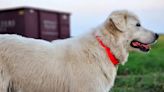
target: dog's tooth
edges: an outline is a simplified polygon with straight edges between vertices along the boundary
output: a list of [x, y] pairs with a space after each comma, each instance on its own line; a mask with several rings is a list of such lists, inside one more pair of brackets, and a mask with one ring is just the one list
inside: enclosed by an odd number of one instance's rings
[[145, 44], [142, 45], [142, 46], [147, 49], [151, 48], [150, 47], [149, 45]]

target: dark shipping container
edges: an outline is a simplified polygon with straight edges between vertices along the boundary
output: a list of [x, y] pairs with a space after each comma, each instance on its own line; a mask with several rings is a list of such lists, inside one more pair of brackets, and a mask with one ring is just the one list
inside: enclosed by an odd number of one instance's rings
[[4, 10], [0, 10], [0, 34], [7, 34], [5, 33], [12, 34], [17, 34], [22, 35], [28, 37], [39, 39], [42, 39], [50, 41], [57, 39], [62, 39], [69, 38], [70, 36], [70, 14], [68, 13], [53, 11], [39, 9], [26, 7], [27, 8], [21, 8]]

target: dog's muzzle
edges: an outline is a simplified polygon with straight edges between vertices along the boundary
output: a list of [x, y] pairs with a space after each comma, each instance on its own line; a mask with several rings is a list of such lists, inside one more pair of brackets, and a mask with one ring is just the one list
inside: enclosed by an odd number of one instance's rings
[[150, 45], [156, 41], [159, 37], [159, 36], [156, 32], [154, 36], [156, 36], [153, 38], [155, 38], [153, 42], [151, 43], [143, 43], [137, 40], [135, 40], [131, 41], [130, 45], [134, 48], [140, 49], [140, 50], [144, 52], [148, 52], [150, 50], [151, 46]]

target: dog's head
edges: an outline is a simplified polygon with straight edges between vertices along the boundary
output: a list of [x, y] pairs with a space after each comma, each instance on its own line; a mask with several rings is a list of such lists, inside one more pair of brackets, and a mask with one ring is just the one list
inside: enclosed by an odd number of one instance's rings
[[[120, 36], [118, 36], [120, 40], [125, 43], [129, 51], [133, 50], [137, 50], [145, 52], [148, 52], [150, 49], [150, 45], [155, 42], [158, 38], [158, 34], [154, 33], [149, 30], [144, 28], [141, 24], [141, 23], [136, 15], [130, 12], [124, 10], [122, 11], [116, 11], [112, 12], [109, 18], [108, 17], [108, 22], [117, 29], [117, 31], [116, 33]], [[111, 30], [110, 32], [112, 33]]]

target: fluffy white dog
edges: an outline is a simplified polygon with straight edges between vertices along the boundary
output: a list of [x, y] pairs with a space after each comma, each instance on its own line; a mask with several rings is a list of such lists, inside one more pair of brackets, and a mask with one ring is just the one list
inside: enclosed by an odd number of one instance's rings
[[29, 38], [22, 37], [17, 35], [0, 35], [0, 92], [108, 92], [111, 88], [113, 86], [119, 64], [124, 64], [127, 60], [129, 51], [134, 50], [139, 50], [144, 52], [148, 52], [150, 48], [150, 44], [156, 42], [158, 35], [142, 27], [138, 18], [134, 14], [127, 11], [113, 11], [104, 23], [90, 32], [81, 36], [67, 39], [65, 40], [59, 40], [51, 42]]

